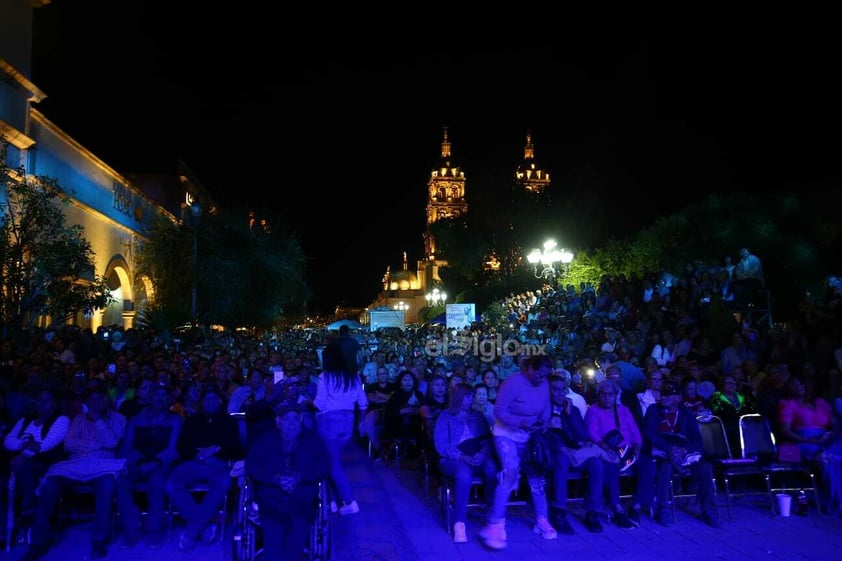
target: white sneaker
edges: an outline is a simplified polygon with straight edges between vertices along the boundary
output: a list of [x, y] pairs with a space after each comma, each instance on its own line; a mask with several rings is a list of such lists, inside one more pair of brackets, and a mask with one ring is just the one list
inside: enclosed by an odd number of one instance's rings
[[342, 515], [347, 515], [354, 514], [358, 513], [360, 509], [358, 504], [356, 500], [353, 500], [349, 503], [344, 503], [339, 509], [339, 513]]
[[453, 529], [453, 539], [454, 543], [466, 543], [467, 541], [466, 528], [465, 523], [461, 522], [455, 522]]
[[536, 523], [533, 529], [534, 533], [540, 535], [543, 539], [548, 540], [553, 540], [557, 538], [557, 532], [550, 523], [547, 518], [543, 517], [537, 519]]
[[493, 549], [503, 549], [507, 547], [507, 537], [505, 529], [505, 520], [495, 523], [490, 523], [483, 528], [480, 532], [480, 536], [484, 539], [486, 546]]

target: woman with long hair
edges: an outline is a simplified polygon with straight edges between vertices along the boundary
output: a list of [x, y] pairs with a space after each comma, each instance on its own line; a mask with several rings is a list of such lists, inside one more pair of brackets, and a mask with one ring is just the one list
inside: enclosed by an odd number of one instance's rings
[[448, 407], [448, 396], [451, 390], [446, 378], [439, 376], [434, 376], [427, 385], [427, 389], [419, 409], [419, 414], [423, 423], [423, 430], [422, 434], [425, 442], [421, 443], [422, 450], [428, 450], [432, 448], [433, 434], [436, 422], [442, 411]]
[[467, 519], [467, 508], [472, 480], [475, 475], [483, 477], [486, 496], [493, 496], [498, 468], [493, 453], [490, 427], [482, 413], [473, 409], [474, 390], [468, 384], [457, 384], [450, 395], [449, 405], [439, 416], [434, 428], [434, 437], [435, 449], [439, 456], [439, 466], [442, 473], [452, 478], [454, 483], [454, 517], [453, 538], [455, 543], [465, 543], [467, 539], [465, 523]]
[[357, 408], [364, 417], [368, 402], [360, 376], [345, 366], [343, 354], [339, 347], [328, 345], [322, 352], [322, 371], [318, 378], [315, 398], [313, 404], [316, 409], [316, 424], [318, 432], [326, 442], [331, 456], [330, 478], [336, 496], [341, 502], [341, 507], [337, 501], [336, 510], [343, 515], [359, 513], [359, 505], [353, 497], [352, 489], [341, 460], [342, 452], [352, 438]]
[[417, 381], [413, 373], [407, 369], [399, 373], [397, 380], [398, 387], [392, 394], [386, 404], [385, 413], [383, 437], [390, 440], [397, 439], [405, 443], [413, 440], [417, 440], [422, 430], [422, 423], [420, 415], [420, 408], [424, 399], [423, 395], [418, 389]]

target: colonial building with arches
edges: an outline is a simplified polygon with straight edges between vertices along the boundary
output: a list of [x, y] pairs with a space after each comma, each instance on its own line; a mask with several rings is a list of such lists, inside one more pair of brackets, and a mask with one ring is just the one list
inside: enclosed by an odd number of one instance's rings
[[[95, 311], [90, 317], [78, 316], [73, 323], [96, 332], [99, 327], [115, 325], [128, 329], [132, 327], [138, 311], [154, 298], [154, 287], [149, 279], [138, 274], [135, 268], [135, 254], [144, 232], [154, 216], [164, 216], [174, 221], [182, 221], [190, 200], [208, 200], [207, 193], [185, 164], [176, 161], [173, 173], [156, 176], [135, 176], [118, 172], [67, 134], [35, 106], [47, 96], [30, 80], [32, 43], [33, 11], [47, 4], [50, 0], [16, 0], [0, 3], [0, 141], [8, 144], [7, 164], [12, 169], [22, 168], [28, 177], [46, 176], [55, 179], [72, 200], [65, 213], [68, 223], [81, 225], [95, 255], [95, 274], [105, 277], [116, 301], [107, 308]], [[7, 194], [0, 189], [0, 213], [4, 212]], [[38, 324], [46, 325], [51, 318], [39, 318]]]

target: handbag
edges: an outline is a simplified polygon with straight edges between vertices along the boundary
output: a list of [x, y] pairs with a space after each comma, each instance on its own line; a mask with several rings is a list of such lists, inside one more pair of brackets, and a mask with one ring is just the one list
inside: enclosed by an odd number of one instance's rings
[[462, 453], [469, 456], [474, 456], [483, 450], [486, 445], [490, 440], [490, 436], [480, 436], [466, 439], [457, 445], [458, 450]]
[[604, 458], [605, 451], [597, 445], [591, 444], [587, 444], [579, 448], [573, 448], [563, 447], [563, 451], [567, 454], [571, 467], [580, 467], [588, 460], [593, 457]]
[[801, 453], [801, 449], [799, 445], [794, 443], [781, 443], [778, 448], [778, 461], [786, 463], [800, 463], [802, 460]]
[[552, 471], [557, 467], [556, 455], [560, 452], [563, 446], [561, 437], [554, 429], [546, 429], [532, 432], [527, 443], [527, 461], [530, 467], [540, 473]]

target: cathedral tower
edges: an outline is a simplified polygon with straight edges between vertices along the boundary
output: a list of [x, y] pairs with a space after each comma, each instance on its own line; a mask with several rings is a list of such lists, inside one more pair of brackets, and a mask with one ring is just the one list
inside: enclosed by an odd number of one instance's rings
[[427, 224], [424, 236], [425, 254], [425, 259], [429, 261], [436, 261], [436, 243], [431, 231], [431, 225], [437, 221], [443, 219], [457, 217], [467, 212], [467, 204], [465, 198], [465, 176], [463, 171], [451, 162], [451, 145], [448, 139], [447, 128], [444, 127], [440, 162], [438, 167], [432, 171], [428, 183], [428, 200], [426, 208]]
[[524, 158], [515, 171], [515, 181], [517, 185], [521, 186], [528, 191], [539, 194], [544, 192], [550, 181], [549, 173], [537, 166], [534, 156], [534, 145], [532, 141], [531, 130], [527, 130], [526, 143], [524, 150]]

